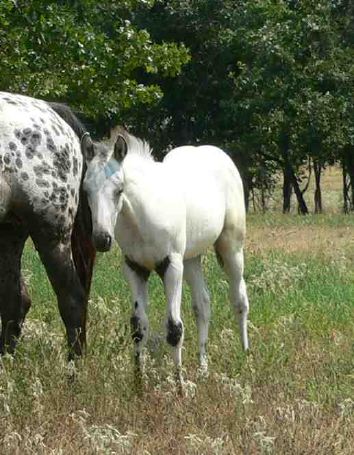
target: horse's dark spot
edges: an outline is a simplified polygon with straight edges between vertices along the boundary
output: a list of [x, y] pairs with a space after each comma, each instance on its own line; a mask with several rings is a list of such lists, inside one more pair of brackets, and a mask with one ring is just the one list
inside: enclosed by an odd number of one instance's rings
[[45, 180], [38, 178], [36, 180], [36, 184], [41, 187], [49, 187], [49, 182]]
[[53, 188], [57, 188], [58, 186], [58, 185], [54, 180], [52, 183]]
[[56, 125], [52, 125], [52, 128], [56, 135], [59, 136], [60, 134], [58, 130], [55, 126]]
[[21, 174], [21, 178], [25, 181], [29, 179], [29, 177], [27, 173], [26, 172], [22, 172]]
[[77, 206], [78, 202], [78, 196], [79, 195], [75, 194], [75, 203]]
[[67, 179], [67, 174], [69, 173], [71, 166], [70, 156], [69, 149], [68, 145], [66, 143], [65, 147], [60, 147], [60, 151], [56, 151], [54, 152], [54, 156], [53, 163], [57, 170], [59, 178], [66, 183]]
[[48, 204], [49, 200], [48, 202], [48, 199], [42, 198], [41, 201], [42, 204], [44, 205]]
[[38, 159], [43, 159], [43, 157], [42, 153], [38, 152], [37, 155]]
[[51, 137], [47, 137], [47, 143], [46, 143], [48, 150], [50, 150], [52, 152], [56, 152], [57, 149], [52, 138]]
[[35, 151], [36, 150], [32, 147], [34, 146], [28, 145], [26, 148], [25, 154], [28, 159], [32, 159], [34, 155]]
[[177, 346], [182, 336], [183, 330], [183, 326], [181, 322], [175, 322], [170, 318], [168, 319], [167, 328], [167, 341], [170, 345], [174, 347]]
[[49, 192], [48, 191], [44, 191], [43, 194], [46, 198], [49, 198]]
[[9, 163], [10, 165], [11, 158], [9, 153], [6, 153], [4, 156], [4, 163], [8, 165]]
[[17, 145], [13, 142], [9, 142], [9, 149], [11, 150], [15, 150], [17, 149]]
[[156, 265], [155, 269], [159, 276], [163, 279], [167, 269], [168, 268], [170, 264], [170, 260], [168, 256], [166, 256], [161, 262]]
[[24, 146], [25, 145], [28, 143], [28, 137], [24, 136], [22, 136], [21, 138], [21, 142]]
[[55, 188], [53, 184], [54, 183], [56, 182], [52, 182], [53, 188], [52, 194], [51, 194], [49, 198], [52, 202], [53, 206], [59, 210], [64, 211], [68, 208], [69, 195], [65, 187], [60, 187], [56, 184]]
[[30, 140], [32, 145], [36, 146], [40, 145], [41, 141], [41, 133], [37, 131], [34, 131], [32, 135]]
[[131, 260], [126, 256], [125, 257], [125, 261], [128, 266], [140, 277], [145, 281], [147, 281], [149, 277], [150, 273], [150, 271], [144, 267], [135, 262]]
[[49, 130], [47, 129], [42, 130], [44, 131], [44, 134], [49, 136], [50, 134]]
[[17, 158], [15, 162], [17, 167], [20, 169], [23, 167], [23, 164], [21, 159], [19, 158]]
[[52, 171], [51, 174], [55, 179], [57, 177], [57, 173], [54, 171]]
[[139, 302], [135, 301], [135, 306], [134, 304], [136, 310], [138, 307], [138, 303]]
[[21, 131], [19, 129], [15, 129], [14, 131], [15, 137], [19, 139], [21, 136]]
[[33, 128], [37, 129], [41, 129], [41, 126], [39, 124], [35, 123], [33, 123]]
[[40, 119], [41, 123], [43, 123], [44, 125], [45, 121], [41, 116]]
[[132, 335], [132, 337], [135, 343], [137, 343], [141, 342], [143, 338], [143, 334], [141, 330], [138, 317], [134, 315], [135, 316], [132, 316], [130, 320]]
[[35, 173], [37, 176], [41, 176], [44, 174], [48, 175], [49, 173], [50, 175], [50, 167], [46, 162], [42, 162], [42, 164], [34, 166], [33, 169]]
[[73, 198], [75, 194], [75, 192], [74, 188], [71, 188], [70, 193]]
[[29, 136], [30, 135], [32, 131], [30, 127], [29, 129], [28, 127], [24, 129], [23, 128], [23, 133], [25, 136]]

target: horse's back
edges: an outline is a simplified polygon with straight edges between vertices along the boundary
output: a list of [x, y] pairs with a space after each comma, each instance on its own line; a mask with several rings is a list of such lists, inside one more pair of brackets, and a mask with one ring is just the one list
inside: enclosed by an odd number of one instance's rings
[[20, 218], [29, 221], [32, 215], [38, 216], [55, 225], [72, 224], [77, 209], [80, 181], [82, 169], [82, 158], [79, 141], [72, 130], [49, 106], [46, 102], [24, 96], [0, 92], [0, 185], [10, 188], [10, 194], [7, 194], [8, 209]]
[[176, 175], [180, 177], [180, 185], [185, 195], [187, 214], [187, 246], [186, 257], [192, 257], [200, 250], [204, 249], [214, 243], [225, 229], [229, 230], [236, 239], [242, 242], [245, 234], [245, 209], [242, 180], [236, 167], [228, 155], [217, 147], [206, 145], [197, 147], [189, 146], [178, 147], [167, 154], [164, 160], [165, 165]]

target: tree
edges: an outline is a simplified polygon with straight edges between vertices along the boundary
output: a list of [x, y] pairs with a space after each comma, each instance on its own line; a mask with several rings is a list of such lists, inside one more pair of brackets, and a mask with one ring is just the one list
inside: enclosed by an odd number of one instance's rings
[[320, 170], [329, 162], [333, 162], [348, 139], [350, 121], [348, 108], [352, 91], [352, 76], [353, 58], [342, 38], [342, 15], [340, 11], [341, 2], [322, 0], [318, 2], [289, 0], [278, 2], [267, 0], [252, 2], [244, 0], [238, 2], [213, 0], [189, 1], [165, 0], [157, 3], [148, 17], [138, 17], [138, 21], [147, 28], [156, 41], [175, 39], [190, 48], [191, 60], [177, 79], [160, 81], [158, 76], [153, 77], [153, 82], [161, 85], [164, 95], [159, 103], [141, 117], [139, 123], [142, 134], [152, 134], [154, 145], [163, 150], [173, 145], [204, 142], [217, 144], [227, 149], [241, 170], [246, 188], [257, 186], [271, 188], [274, 171], [281, 170], [284, 176], [284, 211], [289, 211], [291, 193], [294, 188], [301, 213], [309, 212], [303, 196], [308, 185], [302, 186], [302, 174], [309, 161], [315, 164], [317, 185], [316, 200], [320, 209]]
[[113, 2], [106, 0], [98, 2], [94, 0], [59, 1], [25, 0], [3, 0], [0, 4], [0, 55], [2, 66], [0, 77], [0, 86], [2, 90], [7, 90], [47, 99], [64, 100], [93, 119], [108, 121], [112, 118], [122, 121], [122, 112], [128, 108], [156, 102], [162, 95], [160, 88], [152, 84], [143, 84], [139, 77], [140, 72], [159, 73], [161, 77], [176, 75], [189, 58], [187, 50], [184, 46], [171, 43], [153, 43], [147, 31], [137, 28], [133, 23], [138, 10], [146, 14], [154, 1], [144, 0], [121, 0]]

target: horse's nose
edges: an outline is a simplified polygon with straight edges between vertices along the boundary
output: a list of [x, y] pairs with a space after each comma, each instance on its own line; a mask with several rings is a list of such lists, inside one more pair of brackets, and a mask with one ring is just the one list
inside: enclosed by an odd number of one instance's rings
[[98, 233], [93, 236], [93, 238], [94, 244], [97, 250], [101, 252], [105, 252], [110, 250], [112, 245], [112, 236], [106, 233]]

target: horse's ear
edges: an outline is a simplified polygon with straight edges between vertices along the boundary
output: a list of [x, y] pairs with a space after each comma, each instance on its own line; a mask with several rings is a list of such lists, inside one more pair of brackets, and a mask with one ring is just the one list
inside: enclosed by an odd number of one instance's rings
[[123, 161], [128, 151], [128, 146], [126, 141], [124, 137], [120, 134], [119, 134], [116, 141], [114, 145], [114, 158], [119, 162]]
[[94, 155], [94, 145], [92, 140], [89, 134], [85, 133], [82, 137], [81, 142], [81, 147], [82, 153], [86, 161], [90, 161], [93, 159]]

